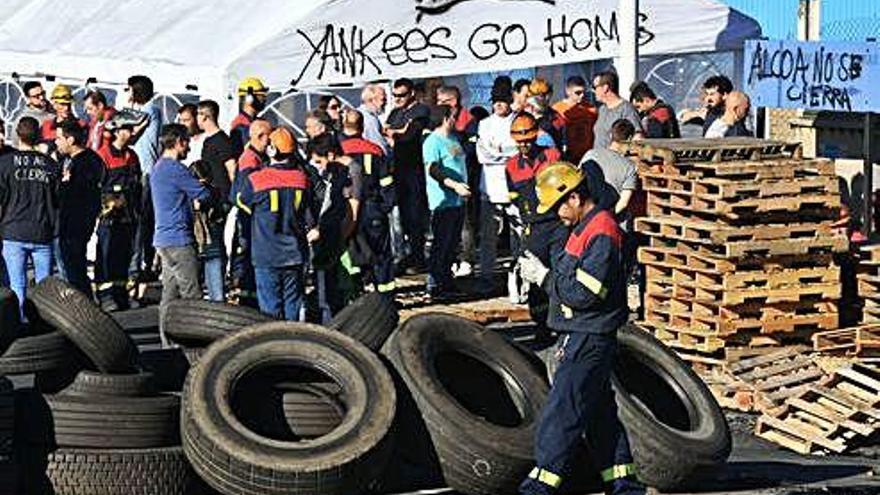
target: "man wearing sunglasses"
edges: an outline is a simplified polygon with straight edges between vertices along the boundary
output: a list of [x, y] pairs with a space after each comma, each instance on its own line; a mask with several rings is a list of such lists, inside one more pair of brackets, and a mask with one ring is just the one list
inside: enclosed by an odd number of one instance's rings
[[571, 76], [566, 83], [566, 98], [553, 105], [553, 109], [562, 117], [565, 126], [566, 140], [566, 159], [573, 163], [578, 163], [584, 154], [593, 147], [594, 137], [593, 128], [598, 117], [598, 113], [595, 107], [586, 100], [586, 82], [582, 76]]
[[594, 148], [608, 148], [612, 141], [611, 130], [614, 123], [622, 118], [631, 122], [636, 130], [635, 137], [640, 140], [643, 136], [640, 119], [637, 112], [631, 103], [622, 98], [619, 93], [619, 78], [615, 72], [606, 71], [598, 74], [594, 77], [592, 87], [598, 101], [603, 104], [598, 110], [598, 118], [594, 127], [595, 139]]
[[425, 269], [424, 253], [426, 221], [428, 215], [425, 177], [422, 153], [422, 136], [430, 117], [430, 109], [416, 100], [413, 81], [403, 78], [394, 82], [392, 93], [394, 109], [388, 117], [385, 130], [386, 136], [393, 149], [394, 161], [394, 175], [404, 236], [409, 246], [409, 257], [403, 263], [411, 274]]
[[46, 97], [46, 93], [40, 82], [36, 81], [28, 81], [23, 85], [22, 89], [25, 99], [26, 105], [19, 118], [28, 116], [34, 118], [41, 123], [53, 115], [48, 101]]

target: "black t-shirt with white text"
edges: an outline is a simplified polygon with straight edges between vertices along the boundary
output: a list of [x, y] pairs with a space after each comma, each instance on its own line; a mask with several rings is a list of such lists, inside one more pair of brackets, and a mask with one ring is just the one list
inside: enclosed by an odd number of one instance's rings
[[61, 170], [55, 161], [43, 154], [35, 151], [14, 151], [0, 156], [0, 213], [0, 238], [12, 241], [46, 244], [51, 242], [55, 234], [55, 227], [58, 217], [58, 188]]

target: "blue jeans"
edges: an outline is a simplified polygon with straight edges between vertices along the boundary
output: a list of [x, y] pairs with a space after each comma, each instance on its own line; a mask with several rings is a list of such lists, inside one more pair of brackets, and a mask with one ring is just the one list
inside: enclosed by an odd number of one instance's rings
[[39, 244], [4, 240], [3, 245], [3, 256], [8, 272], [10, 287], [18, 298], [22, 317], [24, 318], [23, 308], [26, 295], [28, 258], [32, 259], [34, 265], [36, 282], [38, 283], [51, 275], [53, 266], [53, 248], [51, 243]]
[[87, 247], [91, 232], [87, 234], [65, 234], [55, 239], [54, 254], [58, 272], [63, 279], [91, 299], [93, 292], [88, 274]]
[[281, 268], [265, 268], [255, 267], [255, 275], [258, 299], [260, 310], [264, 313], [279, 319], [298, 321], [300, 317], [300, 310], [302, 306], [304, 293], [304, 278], [303, 269], [301, 265]]
[[207, 289], [210, 301], [225, 302], [225, 280], [224, 276], [225, 260], [222, 256], [204, 259], [203, 263], [204, 277], [204, 284]]

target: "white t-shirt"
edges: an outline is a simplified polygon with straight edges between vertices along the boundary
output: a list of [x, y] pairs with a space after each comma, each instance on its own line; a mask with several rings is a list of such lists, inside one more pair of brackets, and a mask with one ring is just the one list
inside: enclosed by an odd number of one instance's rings
[[505, 117], [500, 117], [494, 114], [481, 121], [478, 130], [477, 155], [478, 160], [482, 165], [482, 171], [480, 185], [481, 192], [493, 203], [509, 203], [510, 201], [505, 168], [507, 160], [517, 153], [517, 146], [510, 134], [510, 128], [515, 115], [512, 113]]

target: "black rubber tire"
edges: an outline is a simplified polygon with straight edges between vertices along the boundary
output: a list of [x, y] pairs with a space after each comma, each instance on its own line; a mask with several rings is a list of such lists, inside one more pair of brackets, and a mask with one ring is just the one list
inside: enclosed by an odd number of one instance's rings
[[[184, 450], [198, 475], [219, 492], [239, 495], [310, 494], [347, 495], [363, 491], [380, 475], [389, 459], [391, 443], [389, 434], [395, 412], [396, 396], [391, 378], [377, 356], [364, 346], [349, 337], [316, 325], [286, 322], [273, 322], [250, 327], [211, 345], [190, 373], [184, 388], [181, 420]], [[321, 376], [329, 377], [342, 388], [347, 413], [342, 423], [328, 435], [304, 442], [289, 438], [270, 438], [255, 429], [260, 418], [249, 417], [240, 409], [243, 403], [238, 395], [241, 390], [252, 391], [249, 385], [272, 387], [279, 383], [310, 383], [318, 370]]]
[[153, 374], [149, 372], [141, 372], [129, 374], [104, 374], [91, 371], [83, 370], [76, 377], [73, 382], [63, 391], [65, 395], [110, 397], [144, 397], [154, 395], [157, 391]]
[[307, 439], [320, 437], [328, 434], [342, 423], [345, 415], [345, 408], [342, 400], [338, 395], [342, 389], [330, 390], [328, 386], [334, 384], [311, 384], [295, 384], [289, 387], [278, 387], [282, 397], [282, 409], [289, 428], [296, 436]]
[[66, 395], [62, 394], [44, 396], [51, 410], [55, 442], [60, 447], [126, 449], [167, 447], [179, 444], [179, 417], [180, 399], [175, 395], [164, 395], [152, 397], [107, 397]]
[[188, 347], [203, 347], [217, 340], [251, 325], [274, 321], [274, 319], [252, 308], [211, 301], [199, 300], [187, 300], [179, 299], [169, 303], [164, 319], [164, 330], [170, 340]]
[[0, 377], [0, 463], [3, 463], [3, 459], [14, 454], [13, 443], [14, 445], [15, 405], [14, 388], [12, 383], [4, 377]]
[[423, 314], [409, 319], [398, 329], [387, 348], [388, 356], [407, 386], [431, 437], [446, 483], [456, 491], [469, 494], [516, 493], [518, 485], [534, 466], [533, 448], [536, 427], [548, 392], [546, 380], [522, 354], [498, 334], [468, 320], [445, 314]]
[[80, 349], [99, 371], [107, 373], [127, 373], [133, 370], [138, 351], [135, 345], [116, 322], [83, 294], [61, 279], [54, 277], [49, 277], [37, 284], [28, 297], [32, 301], [40, 317], [63, 333]]
[[191, 488], [197, 480], [184, 455], [182, 448], [178, 446], [169, 448], [116, 450], [108, 449], [60, 449], [50, 454], [47, 470], [49, 479], [56, 495], [192, 495]]
[[0, 287], [0, 353], [4, 352], [21, 331], [21, 326], [20, 313], [18, 299], [14, 292], [5, 287]]
[[365, 294], [353, 301], [340, 311], [327, 325], [330, 328], [352, 337], [365, 345], [373, 351], [378, 351], [398, 325], [399, 319], [399, 312], [392, 297], [374, 292]]
[[8, 375], [27, 374], [66, 368], [70, 366], [77, 361], [77, 351], [67, 338], [60, 332], [55, 332], [33, 336], [22, 337], [15, 339], [6, 351], [0, 357], [0, 374]]
[[195, 366], [205, 351], [206, 347], [183, 347], [181, 348], [186, 360], [191, 366]]
[[618, 406], [618, 414], [627, 433], [641, 482], [664, 491], [683, 490], [697, 480], [712, 476], [716, 469], [725, 463], [731, 451], [731, 435], [723, 412], [702, 380], [672, 351], [647, 332], [629, 323], [618, 331], [619, 352], [618, 361], [612, 380]]

